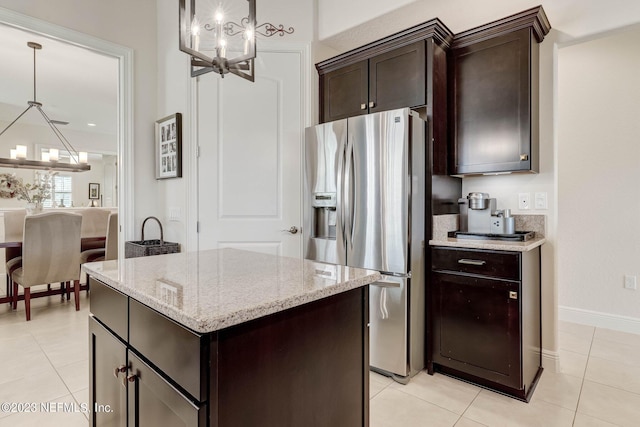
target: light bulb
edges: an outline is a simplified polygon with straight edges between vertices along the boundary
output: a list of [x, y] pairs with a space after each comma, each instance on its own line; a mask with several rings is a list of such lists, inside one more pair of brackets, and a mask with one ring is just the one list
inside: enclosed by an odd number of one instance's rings
[[219, 7], [216, 11], [215, 16], [215, 20], [217, 24], [221, 24], [223, 22], [224, 16], [222, 11]]
[[87, 164], [88, 162], [88, 153], [86, 152], [79, 152], [78, 155], [80, 164]]
[[10, 149], [10, 158], [12, 159], [16, 159], [17, 157], [17, 153], [16, 149]]
[[50, 153], [48, 152], [42, 152], [41, 155], [41, 160], [45, 162], [49, 162], [50, 160]]
[[52, 149], [49, 149], [49, 160], [52, 161], [58, 161], [59, 159], [59, 150], [54, 148], [50, 148]]

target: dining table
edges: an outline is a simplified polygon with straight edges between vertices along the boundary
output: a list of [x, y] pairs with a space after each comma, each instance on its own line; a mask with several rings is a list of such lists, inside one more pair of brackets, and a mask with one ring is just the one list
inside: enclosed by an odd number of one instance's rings
[[[51, 289], [47, 286], [47, 290], [40, 291], [32, 293], [32, 298], [36, 297], [52, 295], [58, 295], [66, 293], [68, 296], [69, 291], [62, 287], [58, 289]], [[90, 237], [81, 237], [81, 247], [88, 245], [106, 241], [106, 236], [90, 236]], [[12, 240], [14, 241], [0, 241], [0, 248], [22, 248], [22, 241]], [[7, 295], [0, 297], [0, 304], [11, 302], [13, 297], [12, 293], [13, 291], [12, 286], [7, 286]], [[24, 295], [18, 295], [18, 300], [24, 300]], [[81, 290], [88, 289], [86, 284], [81, 286]]]

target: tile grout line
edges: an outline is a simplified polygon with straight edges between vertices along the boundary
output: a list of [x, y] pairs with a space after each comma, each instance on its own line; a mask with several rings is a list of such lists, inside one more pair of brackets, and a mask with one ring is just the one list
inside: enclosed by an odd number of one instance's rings
[[574, 426], [580, 405], [580, 401], [582, 397], [582, 393], [583, 391], [586, 374], [589, 365], [591, 354], [591, 352], [595, 336], [596, 328], [595, 326], [590, 340], [589, 350], [587, 356], [587, 362], [584, 369], [581, 382], [580, 389], [578, 396], [578, 400], [576, 406], [573, 419], [572, 426]]

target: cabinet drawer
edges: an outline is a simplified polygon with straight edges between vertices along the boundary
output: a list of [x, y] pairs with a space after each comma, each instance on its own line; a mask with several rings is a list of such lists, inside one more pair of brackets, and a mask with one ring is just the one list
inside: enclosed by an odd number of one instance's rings
[[91, 291], [90, 306], [90, 312], [101, 322], [109, 328], [122, 339], [125, 341], [128, 339], [128, 297], [116, 290], [90, 277], [89, 282]]
[[481, 275], [496, 278], [510, 280], [521, 280], [520, 254], [516, 252], [493, 251], [465, 249], [441, 247], [434, 247], [432, 250], [432, 270], [439, 270]]
[[159, 313], [132, 299], [130, 303], [130, 326], [129, 345], [145, 357], [179, 385], [199, 401], [206, 400], [207, 385], [206, 378], [208, 371], [208, 347], [203, 342], [205, 338], [185, 328]]

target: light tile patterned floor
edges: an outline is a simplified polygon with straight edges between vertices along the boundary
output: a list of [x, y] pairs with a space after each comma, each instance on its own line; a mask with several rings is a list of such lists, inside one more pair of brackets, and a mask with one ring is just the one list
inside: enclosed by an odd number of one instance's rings
[[[489, 426], [640, 426], [640, 365], [636, 356], [640, 353], [640, 336], [580, 325], [560, 322], [561, 373], [544, 372], [531, 402], [526, 404], [490, 391], [438, 374], [431, 376], [422, 371], [404, 387], [376, 373], [370, 373], [371, 427], [414, 427], [447, 426], [466, 427]], [[59, 297], [41, 298], [33, 301], [31, 322], [25, 322], [23, 304], [13, 312], [7, 304], [0, 307], [0, 402], [27, 402], [86, 403], [88, 399], [88, 298], [82, 292], [81, 311], [75, 312], [73, 300], [61, 303]], [[31, 413], [11, 414], [0, 412], [0, 426], [88, 426], [88, 420], [83, 413]]]

